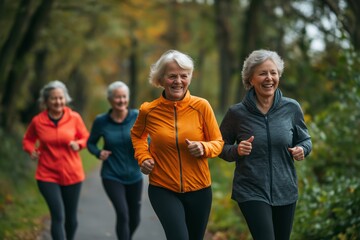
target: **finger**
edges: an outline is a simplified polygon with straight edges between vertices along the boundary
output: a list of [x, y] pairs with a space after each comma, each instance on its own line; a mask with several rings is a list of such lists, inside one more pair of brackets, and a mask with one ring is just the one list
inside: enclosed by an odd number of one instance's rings
[[186, 139], [185, 140], [186, 144], [189, 145], [192, 143], [190, 140]]
[[253, 142], [254, 138], [254, 136], [251, 136], [250, 138], [245, 141], [247, 142], [251, 142], [249, 143]]

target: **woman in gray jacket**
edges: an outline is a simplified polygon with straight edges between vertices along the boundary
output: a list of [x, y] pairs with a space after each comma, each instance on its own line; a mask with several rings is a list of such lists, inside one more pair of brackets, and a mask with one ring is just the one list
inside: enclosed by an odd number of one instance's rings
[[284, 62], [276, 52], [265, 50], [256, 50], [250, 54], [244, 63], [242, 73], [243, 84], [247, 92], [243, 101], [230, 107], [223, 120], [220, 127], [225, 144], [220, 157], [229, 162], [236, 161], [236, 167], [233, 182], [232, 198], [237, 202], [244, 216], [254, 240], [276, 240], [281, 239], [288, 240], [290, 237], [298, 194], [297, 177], [294, 162], [303, 160], [310, 152], [312, 148], [311, 139], [308, 132], [301, 107], [296, 100], [284, 97], [278, 86], [284, 67]]

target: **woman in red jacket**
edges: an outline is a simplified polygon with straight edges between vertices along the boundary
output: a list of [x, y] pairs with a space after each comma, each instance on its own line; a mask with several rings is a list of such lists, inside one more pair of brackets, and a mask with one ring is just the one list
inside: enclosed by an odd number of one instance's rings
[[85, 125], [80, 115], [65, 105], [71, 101], [66, 86], [61, 82], [57, 80], [45, 85], [40, 92], [39, 103], [44, 110], [34, 117], [27, 129], [23, 141], [23, 147], [25, 151], [29, 153], [30, 157], [38, 163], [35, 177], [40, 191], [44, 198], [50, 211], [51, 217], [51, 231], [52, 239], [68, 240], [74, 239], [75, 232], [77, 227], [77, 208], [82, 182], [85, 177], [81, 159], [78, 151], [87, 146], [86, 143], [89, 134]]

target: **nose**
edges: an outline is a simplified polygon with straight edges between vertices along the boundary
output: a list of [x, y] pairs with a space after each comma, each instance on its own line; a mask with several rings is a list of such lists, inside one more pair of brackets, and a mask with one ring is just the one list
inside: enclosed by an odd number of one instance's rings
[[181, 83], [181, 77], [178, 73], [175, 77], [174, 82], [176, 82], [180, 81]]

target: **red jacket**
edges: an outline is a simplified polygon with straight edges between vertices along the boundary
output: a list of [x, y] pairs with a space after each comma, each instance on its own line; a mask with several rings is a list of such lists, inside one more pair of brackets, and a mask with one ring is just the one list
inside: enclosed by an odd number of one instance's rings
[[[205, 99], [193, 96], [188, 92], [182, 101], [169, 101], [162, 96], [154, 101], [145, 103], [141, 105], [138, 118], [133, 127], [131, 133], [133, 145], [135, 149], [135, 156], [140, 165], [144, 160], [152, 158], [155, 162], [155, 166], [149, 176], [149, 180], [150, 184], [163, 187], [171, 190], [175, 192], [187, 192], [199, 190], [211, 185], [211, 179], [208, 164], [208, 158], [216, 157], [221, 152], [224, 143], [213, 111], [209, 103]], [[204, 156], [201, 158], [194, 157], [189, 153], [185, 139], [192, 141], [200, 141], [204, 147]], [[151, 138], [149, 147], [147, 137]]]
[[83, 181], [85, 176], [79, 152], [73, 150], [69, 145], [70, 141], [74, 140], [78, 142], [81, 149], [86, 147], [86, 142], [89, 135], [88, 131], [80, 115], [69, 108], [65, 106], [64, 113], [57, 126], [49, 119], [48, 113], [47, 109], [35, 116], [32, 120], [26, 131], [23, 141], [23, 149], [30, 154], [35, 150], [40, 152], [35, 178], [38, 180], [57, 183], [61, 185], [71, 185]]

